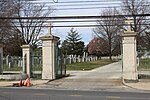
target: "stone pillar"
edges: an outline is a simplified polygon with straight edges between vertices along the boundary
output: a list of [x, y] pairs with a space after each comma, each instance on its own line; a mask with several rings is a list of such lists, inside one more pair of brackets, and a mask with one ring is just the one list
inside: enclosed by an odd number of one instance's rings
[[22, 61], [23, 64], [23, 73], [27, 74], [29, 78], [31, 75], [31, 66], [32, 68], [31, 63], [31, 54], [32, 50], [30, 45], [24, 45], [20, 47], [22, 47], [22, 49], [23, 53], [22, 51], [23, 55], [22, 53], [23, 63]]
[[3, 49], [0, 45], [0, 74], [2, 72], [3, 66]]
[[123, 33], [122, 36], [123, 53], [123, 80], [126, 81], [136, 81], [138, 80], [137, 67], [137, 60], [136, 56], [137, 58], [137, 54], [136, 45], [137, 45], [136, 42], [136, 37], [137, 33], [133, 31], [132, 31], [130, 27], [128, 27], [128, 30]]
[[53, 36], [51, 33], [51, 25], [49, 28], [49, 33], [45, 36], [39, 38], [43, 41], [42, 52], [42, 57], [43, 61], [42, 68], [43, 66], [42, 70], [43, 68], [42, 73], [42, 79], [47, 79], [49, 80], [56, 79], [56, 71], [58, 59], [57, 58], [57, 51], [58, 47], [57, 45], [59, 38], [60, 37]]

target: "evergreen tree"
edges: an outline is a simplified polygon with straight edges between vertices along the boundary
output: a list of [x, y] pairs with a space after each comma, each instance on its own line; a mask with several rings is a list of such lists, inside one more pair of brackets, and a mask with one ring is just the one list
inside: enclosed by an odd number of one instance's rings
[[68, 32], [68, 34], [66, 38], [62, 44], [62, 50], [63, 54], [72, 55], [70, 54], [75, 55], [82, 55], [83, 54], [84, 46], [84, 42], [80, 40], [82, 39], [76, 29], [75, 31], [74, 28], [71, 28], [70, 32]]

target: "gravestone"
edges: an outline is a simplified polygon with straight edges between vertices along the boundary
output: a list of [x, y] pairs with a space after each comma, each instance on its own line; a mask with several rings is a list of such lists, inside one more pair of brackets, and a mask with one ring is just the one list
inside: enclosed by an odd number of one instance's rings
[[78, 55], [77, 60], [77, 62], [81, 62], [80, 55]]
[[69, 55], [69, 64], [73, 63], [72, 62], [72, 55]]
[[85, 62], [86, 56], [85, 52], [84, 51], [82, 58], [82, 62]]
[[10, 64], [12, 59], [10, 55], [7, 55], [6, 58], [6, 64], [9, 65]]
[[73, 55], [73, 62], [76, 63], [77, 61], [77, 59], [76, 55]]

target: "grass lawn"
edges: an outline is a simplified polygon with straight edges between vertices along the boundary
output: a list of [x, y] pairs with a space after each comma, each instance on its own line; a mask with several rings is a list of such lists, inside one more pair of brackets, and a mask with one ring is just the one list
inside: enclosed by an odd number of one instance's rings
[[22, 67], [17, 67], [17, 65], [13, 65], [15, 66], [11, 68], [7, 67], [9, 66], [5, 64], [3, 66], [3, 71], [22, 71]]
[[[67, 70], [86, 70], [84, 71], [89, 70], [96, 68], [109, 64], [114, 62], [116, 61], [104, 60], [98, 60], [98, 61], [84, 62], [77, 63], [69, 64], [66, 65]], [[7, 65], [4, 65], [3, 70], [6, 71], [22, 71], [22, 67], [19, 67], [15, 66], [9, 69]], [[37, 66], [37, 65], [32, 67], [34, 68], [31, 70], [36, 71], [41, 71], [42, 69], [41, 65]]]
[[96, 68], [109, 64], [114, 62], [116, 61], [104, 60], [98, 60], [98, 61], [84, 62], [77, 63], [69, 64], [66, 65], [67, 70], [86, 70], [84, 71], [89, 70]]
[[143, 70], [150, 70], [150, 59], [148, 58], [146, 59], [141, 59], [140, 61], [140, 65], [138, 69]]
[[[4, 64], [3, 67], [3, 71], [22, 71], [22, 67], [17, 67], [17, 65], [13, 65], [15, 66], [11, 68], [8, 68], [8, 65]], [[36, 64], [38, 65], [34, 65], [32, 69], [34, 71], [41, 71], [42, 69], [42, 65]]]

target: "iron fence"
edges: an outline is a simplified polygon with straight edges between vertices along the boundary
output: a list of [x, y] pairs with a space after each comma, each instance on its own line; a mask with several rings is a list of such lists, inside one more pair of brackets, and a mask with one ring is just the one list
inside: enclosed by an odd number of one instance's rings
[[137, 57], [138, 61], [138, 69], [139, 79], [150, 79], [150, 52], [146, 50], [142, 49], [139, 49], [138, 52], [138, 59]]

